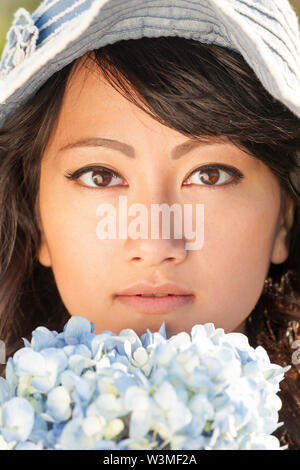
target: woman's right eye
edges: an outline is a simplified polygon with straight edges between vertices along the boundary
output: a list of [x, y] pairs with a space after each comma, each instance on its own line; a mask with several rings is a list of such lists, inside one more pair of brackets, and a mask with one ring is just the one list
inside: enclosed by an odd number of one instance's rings
[[[120, 185], [125, 180], [111, 169], [104, 167], [97, 167], [93, 166], [79, 169], [74, 172], [67, 172], [65, 175], [67, 179], [74, 180], [79, 180], [84, 183], [84, 186], [91, 188], [103, 188]], [[112, 182], [115, 184], [110, 184]]]

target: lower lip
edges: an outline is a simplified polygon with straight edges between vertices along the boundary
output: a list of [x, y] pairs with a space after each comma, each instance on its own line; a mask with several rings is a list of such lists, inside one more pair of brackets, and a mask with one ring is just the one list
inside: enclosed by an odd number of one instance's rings
[[158, 314], [162, 313], [166, 313], [183, 306], [193, 301], [194, 299], [194, 295], [175, 295], [163, 297], [143, 297], [136, 295], [119, 295], [115, 298], [125, 305], [132, 307], [136, 310], [143, 313]]

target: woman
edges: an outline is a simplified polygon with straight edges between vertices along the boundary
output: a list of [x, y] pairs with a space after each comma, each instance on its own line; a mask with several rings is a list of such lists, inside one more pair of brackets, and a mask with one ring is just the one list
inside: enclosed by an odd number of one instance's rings
[[[300, 260], [299, 235], [300, 178], [299, 157], [300, 136], [299, 33], [296, 17], [287, 2], [252, 3], [248, 1], [171, 2], [99, 1], [76, 3], [62, 1], [43, 1], [32, 17], [22, 9], [18, 11], [1, 61], [0, 110], [0, 179], [1, 294], [0, 336], [7, 346], [7, 357], [22, 346], [22, 337], [30, 338], [31, 331], [40, 324], [58, 331], [71, 315], [84, 315], [96, 325], [95, 334], [106, 328], [117, 333], [124, 328], [132, 328], [141, 335], [147, 327], [155, 331], [165, 320], [168, 336], [209, 321], [225, 330], [245, 333], [253, 346], [260, 344], [266, 348], [272, 361], [284, 366], [292, 363], [294, 341], [299, 337]], [[148, 210], [154, 204], [204, 205], [204, 244], [197, 250], [188, 250], [184, 240], [173, 237], [153, 239], [131, 236], [100, 240], [97, 236], [98, 206], [107, 203], [117, 211], [120, 196], [126, 197], [129, 205], [138, 203]], [[275, 434], [291, 449], [300, 449], [298, 364], [293, 363], [280, 392], [283, 403], [280, 418], [285, 423]], [[140, 294], [173, 294], [167, 299], [141, 299]], [[150, 289], [143, 291], [138, 282], [148, 283]]]

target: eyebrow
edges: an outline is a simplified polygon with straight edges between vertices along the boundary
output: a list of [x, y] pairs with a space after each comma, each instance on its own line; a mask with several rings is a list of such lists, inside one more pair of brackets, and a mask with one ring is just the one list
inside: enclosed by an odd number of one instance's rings
[[[119, 151], [125, 155], [130, 158], [135, 158], [135, 152], [134, 148], [130, 145], [120, 141], [114, 139], [95, 137], [80, 140], [66, 145], [62, 147], [59, 151], [60, 152], [70, 149], [82, 147], [104, 147], [113, 149]], [[193, 149], [200, 146], [207, 145], [212, 145], [220, 142], [221, 139], [216, 137], [212, 138], [202, 137], [202, 136], [196, 139], [190, 139], [174, 147], [171, 153], [171, 158], [175, 160], [179, 159], [185, 154], [189, 152]]]

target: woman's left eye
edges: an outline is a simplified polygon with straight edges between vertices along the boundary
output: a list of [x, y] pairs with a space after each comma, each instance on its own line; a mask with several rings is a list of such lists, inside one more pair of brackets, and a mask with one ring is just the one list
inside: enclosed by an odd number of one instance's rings
[[[67, 172], [65, 176], [69, 179], [76, 180], [80, 179], [81, 183], [82, 181], [86, 187], [91, 188], [104, 188], [118, 185], [123, 183], [124, 179], [111, 169], [104, 167], [96, 167], [88, 167], [82, 168], [74, 172]], [[115, 184], [110, 184], [112, 182]]]
[[[232, 167], [221, 165], [216, 164], [212, 164], [204, 167], [200, 167], [193, 171], [189, 177], [185, 181], [191, 184], [210, 187], [213, 189], [217, 186], [229, 186], [233, 184], [238, 184], [239, 182], [244, 176], [240, 171]], [[226, 177], [226, 173], [231, 175], [231, 182], [227, 183], [230, 178]], [[189, 184], [183, 183], [184, 186]], [[219, 176], [221, 172], [221, 177]]]

